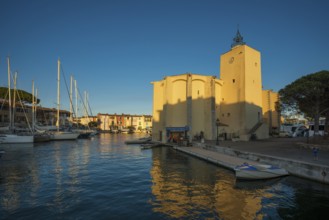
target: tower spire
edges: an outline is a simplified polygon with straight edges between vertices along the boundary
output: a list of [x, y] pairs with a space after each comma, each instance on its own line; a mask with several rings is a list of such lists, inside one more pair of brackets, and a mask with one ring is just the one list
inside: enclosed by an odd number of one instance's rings
[[243, 45], [247, 44], [243, 41], [243, 38], [239, 31], [239, 26], [238, 26], [236, 35], [233, 39], [233, 43], [231, 44], [231, 48], [232, 48], [238, 45]]

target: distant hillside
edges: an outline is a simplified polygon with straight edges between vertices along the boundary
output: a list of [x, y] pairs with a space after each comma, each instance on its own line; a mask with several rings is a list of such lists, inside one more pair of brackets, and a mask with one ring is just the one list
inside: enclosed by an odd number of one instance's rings
[[[19, 101], [17, 93], [19, 96], [22, 102], [32, 103], [32, 94], [29, 93], [23, 90], [16, 89], [16, 100]], [[0, 98], [4, 99], [8, 99], [8, 88], [6, 87], [0, 87]], [[13, 97], [14, 90], [12, 88], [11, 91], [11, 96]], [[37, 103], [41, 102], [40, 101], [40, 99], [37, 99]]]

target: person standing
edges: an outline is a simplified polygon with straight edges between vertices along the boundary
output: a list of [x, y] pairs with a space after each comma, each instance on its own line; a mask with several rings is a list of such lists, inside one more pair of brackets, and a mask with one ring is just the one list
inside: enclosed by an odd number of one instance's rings
[[314, 160], [318, 160], [318, 153], [319, 149], [315, 147], [314, 146], [312, 150], [313, 154], [313, 158]]

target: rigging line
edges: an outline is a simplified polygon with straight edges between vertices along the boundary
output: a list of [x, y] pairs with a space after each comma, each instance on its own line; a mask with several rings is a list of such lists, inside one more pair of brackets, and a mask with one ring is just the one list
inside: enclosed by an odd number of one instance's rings
[[[90, 122], [88, 110], [86, 107], [85, 103], [82, 101], [81, 101], [83, 104], [83, 106], [86, 111], [87, 117], [89, 121]], [[78, 94], [80, 96], [80, 100], [82, 100], [82, 98], [79, 88], [77, 88]], [[88, 129], [90, 129], [89, 124], [88, 122], [87, 127], [88, 125]]]
[[[28, 127], [31, 133], [32, 131], [33, 133], [30, 123], [26, 114], [25, 107], [22, 102], [22, 100], [20, 94], [20, 92], [23, 98], [23, 91], [18, 89], [17, 88], [17, 84], [16, 79], [17, 75], [15, 75], [15, 80], [14, 78], [11, 74], [11, 78], [15, 83], [15, 87], [13, 93], [14, 91], [14, 96], [15, 98], [15, 93], [16, 91], [19, 101], [19, 102], [21, 105], [21, 107], [23, 111]], [[11, 110], [14, 112], [14, 109]], [[16, 107], [16, 104], [15, 105]], [[16, 112], [16, 109], [15, 110]], [[13, 116], [14, 118], [14, 115]]]
[[[66, 79], [64, 71], [62, 65], [61, 66], [61, 72], [64, 79], [65, 84], [67, 93], [68, 93], [69, 98], [70, 102], [70, 103], [73, 107], [73, 102], [70, 96], [70, 95]], [[76, 116], [77, 115], [74, 109], [73, 108], [73, 112]]]
[[[50, 125], [50, 124], [50, 120], [49, 115], [47, 119], [47, 115], [46, 115], [44, 107], [40, 104], [38, 110], [40, 111], [41, 109], [42, 113], [43, 119], [46, 123], [46, 125]], [[52, 123], [51, 123], [52, 126], [54, 124]]]
[[23, 108], [24, 115], [26, 119], [28, 126], [29, 130], [32, 132], [33, 132], [29, 121], [27, 116], [26, 113], [25, 109], [20, 96], [19, 92], [23, 93], [22, 92], [21, 90], [16, 90], [19, 100], [19, 101], [21, 105], [22, 110]]
[[89, 109], [89, 113], [91, 114], [92, 117], [93, 115], [89, 102], [89, 96], [87, 93], [86, 103], [84, 103], [88, 106], [86, 106], [87, 110], [86, 108], [87, 114]]
[[1, 106], [0, 110], [3, 110], [4, 104], [6, 99], [8, 95], [8, 88], [7, 91]]
[[[84, 101], [80, 101], [83, 103], [83, 106], [86, 111], [88, 117], [89, 117], [88, 110], [86, 106], [86, 102], [85, 104]], [[82, 98], [79, 88], [77, 89], [78, 91], [78, 93], [80, 97], [80, 100], [82, 100]]]
[[[17, 84], [16, 86], [15, 84], [14, 92], [13, 90], [14, 96], [15, 98], [15, 93], [17, 94], [19, 101], [19, 102], [21, 105], [22, 111], [23, 109], [24, 114], [28, 127], [30, 131], [31, 133], [32, 131], [32, 127], [31, 129], [30, 123], [26, 114], [25, 110], [25, 106], [23, 105], [21, 97], [19, 92], [21, 92], [23, 97], [23, 94], [22, 90], [20, 90], [16, 89]], [[13, 76], [11, 76], [11, 80], [14, 80]], [[14, 109], [11, 110], [14, 112]], [[13, 116], [14, 118], [14, 115]]]
[[90, 106], [89, 101], [87, 103], [91, 116], [93, 116], [93, 114]]
[[[73, 107], [73, 102], [70, 96], [70, 95], [66, 79], [64, 71], [62, 66], [61, 64], [61, 68], [62, 72], [61, 70], [63, 76], [66, 88], [69, 98], [71, 104]], [[86, 107], [84, 102], [82, 102], [84, 107], [87, 112], [87, 116], [89, 119], [88, 111]], [[80, 93], [80, 91], [81, 90], [77, 89], [78, 90], [78, 94], [80, 97], [81, 100], [82, 98], [82, 97]], [[77, 115], [74, 110], [73, 108], [74, 115], [75, 113], [76, 117]], [[89, 128], [89, 125], [88, 126]]]

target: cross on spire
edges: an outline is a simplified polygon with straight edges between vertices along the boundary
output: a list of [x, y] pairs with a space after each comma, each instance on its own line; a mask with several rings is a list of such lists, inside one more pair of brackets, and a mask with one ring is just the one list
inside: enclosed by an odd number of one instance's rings
[[243, 38], [239, 31], [239, 27], [238, 27], [236, 35], [233, 39], [233, 43], [231, 44], [231, 48], [232, 48], [238, 45], [244, 45], [247, 43], [243, 42]]

